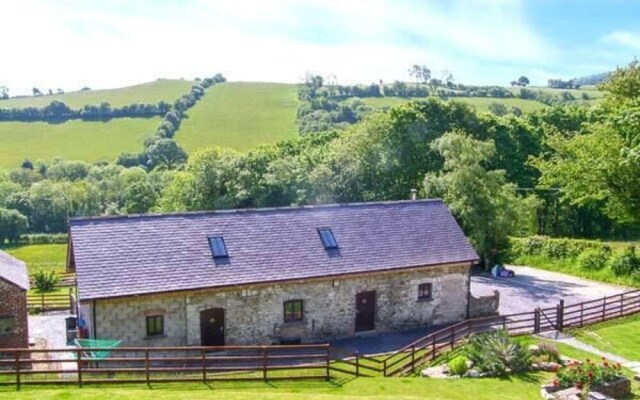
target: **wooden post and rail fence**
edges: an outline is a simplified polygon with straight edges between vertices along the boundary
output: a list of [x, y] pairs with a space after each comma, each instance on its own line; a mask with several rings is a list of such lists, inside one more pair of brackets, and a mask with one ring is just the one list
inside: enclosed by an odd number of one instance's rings
[[419, 366], [463, 345], [469, 336], [504, 329], [514, 336], [580, 327], [640, 312], [640, 289], [629, 292], [566, 306], [562, 300], [557, 306], [522, 313], [466, 320], [431, 333], [394, 352], [376, 356], [367, 356], [322, 344], [313, 345], [268, 346], [182, 347], [129, 347], [100, 349], [73, 348], [53, 350], [0, 349], [0, 385], [49, 384], [69, 383], [80, 386], [91, 383], [121, 383], [189, 382], [242, 381], [254, 380], [265, 381], [283, 379], [330, 379], [337, 376], [402, 376], [412, 374]]
[[27, 308], [29, 312], [38, 313], [52, 311], [63, 311], [68, 310], [71, 314], [75, 314], [75, 307], [76, 301], [73, 288], [68, 288], [68, 293], [45, 293], [27, 294]]

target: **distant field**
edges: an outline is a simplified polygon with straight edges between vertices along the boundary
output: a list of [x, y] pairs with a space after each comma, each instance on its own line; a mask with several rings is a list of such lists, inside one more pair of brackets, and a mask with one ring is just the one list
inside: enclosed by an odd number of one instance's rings
[[[468, 103], [473, 106], [479, 111], [489, 111], [489, 105], [493, 103], [503, 103], [508, 109], [512, 107], [517, 107], [524, 111], [531, 111], [539, 109], [546, 108], [547, 106], [539, 102], [530, 100], [518, 99], [507, 99], [485, 98], [476, 97], [468, 98], [459, 97], [454, 99], [454, 100]], [[376, 108], [388, 107], [406, 103], [412, 99], [393, 97], [381, 97], [379, 98], [364, 98], [365, 103], [370, 106]]]
[[[598, 99], [603, 97], [604, 93], [600, 91], [594, 86], [586, 86], [579, 89], [555, 89], [543, 86], [529, 86], [525, 88], [532, 90], [537, 91], [539, 90], [556, 95], [560, 95], [564, 91], [570, 92], [577, 99], [581, 99], [582, 93], [587, 93], [591, 99]], [[508, 89], [515, 95], [519, 94], [521, 88], [509, 87]]]
[[178, 98], [189, 91], [194, 82], [187, 80], [172, 80], [165, 79], [122, 88], [102, 90], [94, 90], [78, 92], [71, 92], [60, 95], [18, 98], [5, 100], [0, 100], [0, 108], [22, 108], [30, 106], [39, 107], [45, 106], [56, 100], [62, 101], [72, 108], [80, 108], [85, 105], [89, 104], [96, 105], [106, 101], [113, 106], [121, 106], [134, 103], [156, 103], [162, 100], [172, 103]]
[[67, 159], [74, 159], [87, 161], [112, 160], [119, 154], [126, 151], [141, 151], [145, 136], [155, 130], [159, 123], [160, 118], [139, 119], [121, 118], [105, 122], [87, 122], [75, 120], [59, 124], [50, 124], [42, 122], [27, 123], [21, 122], [0, 122], [0, 169], [18, 167], [26, 157], [32, 161], [42, 159], [48, 161], [57, 156]]
[[297, 136], [295, 120], [298, 103], [296, 85], [291, 84], [234, 82], [220, 84], [208, 89], [206, 95], [191, 109], [187, 112], [188, 118], [184, 120], [176, 136], [176, 140], [189, 152], [202, 147], [215, 145], [228, 147], [238, 150], [246, 150], [264, 143], [270, 143]]
[[26, 263], [30, 274], [38, 270], [50, 271], [53, 270], [60, 273], [64, 272], [66, 264], [66, 260], [67, 244], [40, 244], [36, 245], [21, 245], [4, 249], [10, 254]]

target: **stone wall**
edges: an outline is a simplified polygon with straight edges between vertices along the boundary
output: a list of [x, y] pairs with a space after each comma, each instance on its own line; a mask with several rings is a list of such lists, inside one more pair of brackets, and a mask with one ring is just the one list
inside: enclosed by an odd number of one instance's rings
[[[225, 308], [225, 344], [229, 345], [278, 343], [283, 339], [299, 339], [303, 342], [317, 342], [355, 335], [355, 297], [357, 293], [376, 290], [375, 332], [394, 331], [447, 323], [465, 319], [467, 312], [469, 277], [469, 264], [418, 268], [410, 271], [381, 273], [331, 279], [322, 279], [221, 290], [205, 290], [96, 301], [95, 318], [95, 331], [98, 338], [123, 340], [123, 346], [157, 346], [200, 345], [200, 311], [212, 308]], [[304, 300], [304, 321], [283, 323], [283, 302], [288, 300]], [[146, 316], [164, 314], [165, 336], [157, 338], [146, 338]], [[433, 295], [431, 300], [418, 300], [418, 284], [433, 283]]]
[[500, 300], [500, 294], [498, 290], [494, 290], [494, 294], [492, 295], [476, 297], [472, 296], [470, 297], [469, 314], [469, 318], [477, 318], [498, 315], [499, 304]]
[[26, 291], [17, 286], [0, 278], [0, 317], [9, 317], [13, 318], [13, 324], [14, 328], [13, 333], [9, 334], [4, 333], [0, 333], [0, 348], [28, 348], [28, 316], [26, 296]]

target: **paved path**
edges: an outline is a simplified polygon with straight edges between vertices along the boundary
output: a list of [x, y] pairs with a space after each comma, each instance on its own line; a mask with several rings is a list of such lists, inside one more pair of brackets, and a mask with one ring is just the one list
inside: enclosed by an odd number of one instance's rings
[[506, 314], [528, 312], [538, 307], [545, 308], [555, 306], [562, 298], [569, 305], [621, 293], [630, 290], [630, 288], [597, 282], [558, 273], [528, 267], [516, 266], [507, 266], [516, 272], [516, 276], [512, 278], [494, 278], [489, 275], [472, 276], [471, 292], [475, 295], [490, 295], [496, 289], [500, 291], [501, 295], [499, 313]]
[[68, 312], [49, 312], [42, 315], [31, 315], [28, 317], [29, 331], [29, 337], [37, 343], [41, 344], [47, 348], [52, 349], [66, 348], [66, 331], [65, 318], [68, 316]]
[[564, 337], [554, 341], [565, 344], [570, 346], [596, 355], [607, 359], [616, 363], [620, 363], [624, 367], [630, 370], [635, 374], [640, 375], [640, 362], [634, 361], [630, 361], [625, 358], [618, 355], [602, 351], [593, 346], [590, 345], [579, 340], [574, 337]]

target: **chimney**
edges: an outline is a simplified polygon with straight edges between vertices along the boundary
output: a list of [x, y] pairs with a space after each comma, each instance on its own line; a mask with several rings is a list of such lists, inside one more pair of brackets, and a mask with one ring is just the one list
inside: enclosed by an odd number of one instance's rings
[[417, 189], [413, 188], [410, 191], [411, 195], [410, 193], [410, 199], [413, 200], [417, 200]]

